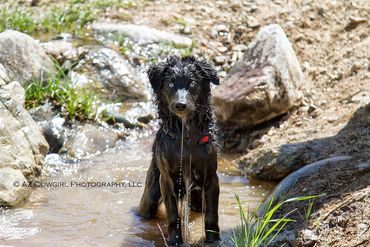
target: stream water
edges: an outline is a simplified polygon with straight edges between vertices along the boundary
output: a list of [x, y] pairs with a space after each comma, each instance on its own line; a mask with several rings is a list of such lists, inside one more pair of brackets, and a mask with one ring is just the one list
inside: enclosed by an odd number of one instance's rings
[[[123, 142], [118, 146], [88, 160], [73, 164], [45, 165], [50, 174], [43, 182], [61, 182], [55, 186], [50, 188], [41, 187], [34, 189], [30, 200], [20, 207], [13, 209], [0, 209], [0, 246], [165, 246], [159, 227], [166, 233], [166, 223], [163, 204], [159, 209], [158, 218], [153, 220], [143, 220], [133, 214], [133, 208], [137, 207], [140, 199], [145, 181], [146, 173], [151, 157], [151, 145], [154, 138], [144, 138], [137, 140]], [[221, 186], [220, 205], [219, 210], [220, 218], [219, 223], [223, 235], [239, 224], [238, 210], [234, 193], [238, 193], [245, 208], [254, 209], [275, 185], [268, 183], [254, 183], [227, 168], [227, 159], [221, 157], [219, 172]], [[189, 221], [190, 243], [200, 239], [202, 235], [202, 218], [200, 213], [191, 212]], [[91, 183], [89, 187], [83, 187], [88, 182], [122, 182], [126, 182], [125, 187], [121, 186], [108, 185], [100, 187]]]

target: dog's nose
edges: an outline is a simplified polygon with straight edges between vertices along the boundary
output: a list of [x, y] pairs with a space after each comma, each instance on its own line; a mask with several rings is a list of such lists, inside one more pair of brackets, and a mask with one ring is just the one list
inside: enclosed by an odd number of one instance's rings
[[183, 103], [175, 103], [175, 109], [179, 111], [184, 111], [187, 107], [187, 105]]

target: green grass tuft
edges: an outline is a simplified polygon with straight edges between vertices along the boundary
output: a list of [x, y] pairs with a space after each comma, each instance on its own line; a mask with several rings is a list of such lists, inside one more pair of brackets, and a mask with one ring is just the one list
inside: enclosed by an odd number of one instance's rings
[[[5, 3], [0, 3], [0, 32], [1, 32], [7, 29], [12, 29], [31, 34], [38, 32], [50, 32], [54, 33], [69, 32], [76, 34], [81, 34], [82, 31], [86, 30], [87, 25], [105, 14], [112, 9], [125, 9], [141, 7], [147, 4], [147, 2], [143, 0], [136, 1], [128, 0], [71, 0], [63, 4], [58, 3], [58, 1], [51, 1], [43, 6], [42, 12], [38, 11], [41, 8], [36, 8], [12, 1]], [[122, 19], [127, 19], [132, 17], [122, 13]]]
[[241, 220], [241, 224], [240, 228], [234, 231], [232, 238], [233, 243], [237, 247], [257, 247], [268, 246], [275, 238], [286, 225], [290, 222], [295, 222], [287, 217], [296, 210], [289, 211], [284, 217], [280, 218], [274, 218], [274, 215], [284, 204], [296, 201], [303, 201], [312, 199], [317, 196], [307, 196], [292, 198], [288, 199], [273, 206], [274, 198], [271, 199], [268, 204], [261, 216], [256, 215], [257, 210], [253, 212], [246, 211], [242, 208], [239, 196], [235, 194], [237, 201]]
[[20, 31], [26, 33], [30, 34], [36, 31], [38, 27], [38, 25], [37, 21], [33, 18], [32, 14], [29, 10], [22, 8], [5, 6], [0, 9], [0, 32], [1, 32], [7, 29], [12, 29]]
[[25, 102], [26, 108], [33, 108], [39, 105], [41, 105], [49, 101], [56, 107], [61, 109], [61, 114], [69, 119], [74, 120], [74, 119], [81, 120], [91, 119], [95, 118], [97, 111], [97, 106], [98, 98], [94, 93], [87, 88], [74, 88], [71, 83], [58, 78], [50, 79], [45, 85], [40, 81], [36, 81], [30, 84], [26, 89], [26, 93]]

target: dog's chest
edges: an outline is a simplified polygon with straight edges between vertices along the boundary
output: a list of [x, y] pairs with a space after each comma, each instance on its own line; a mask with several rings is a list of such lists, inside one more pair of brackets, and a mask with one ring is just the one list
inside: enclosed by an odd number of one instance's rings
[[177, 172], [181, 167], [184, 169], [189, 168], [194, 171], [198, 170], [201, 172], [203, 171], [209, 161], [212, 154], [212, 143], [196, 144], [191, 145], [184, 140], [183, 147], [181, 149], [181, 141], [174, 140], [167, 145], [162, 151], [165, 158], [168, 162], [169, 167], [171, 172]]

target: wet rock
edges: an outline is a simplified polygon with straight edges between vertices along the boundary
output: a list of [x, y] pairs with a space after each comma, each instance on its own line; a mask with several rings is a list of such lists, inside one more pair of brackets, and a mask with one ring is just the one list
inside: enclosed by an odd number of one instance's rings
[[70, 74], [73, 84], [79, 87], [87, 86], [98, 89], [95, 92], [102, 94], [100, 95], [107, 99], [124, 101], [131, 100], [147, 100], [150, 96], [149, 92], [146, 89], [144, 83], [140, 80], [135, 71], [125, 59], [119, 54], [113, 50], [106, 48], [99, 48], [101, 49], [91, 51], [86, 57], [85, 59], [81, 60], [77, 66], [72, 70]]
[[213, 100], [216, 113], [220, 122], [231, 124], [240, 127], [252, 126], [269, 120], [290, 110], [302, 97], [300, 90], [303, 84], [303, 74], [299, 63], [291, 45], [284, 32], [278, 24], [272, 24], [261, 29], [255, 40], [248, 48], [244, 56], [243, 60], [236, 64], [229, 74], [225, 82], [215, 89], [213, 95]]
[[306, 151], [309, 150], [309, 146], [304, 143], [297, 143], [295, 144], [288, 144], [280, 146], [272, 147], [266, 147], [262, 149], [256, 149], [252, 150], [247, 154], [240, 158], [240, 163], [244, 168], [246, 175], [252, 178], [263, 180], [275, 180], [284, 178], [288, 174], [293, 171], [301, 167], [307, 163], [311, 157], [309, 152]]
[[53, 110], [53, 105], [50, 103], [48, 102], [44, 104], [30, 109], [28, 110], [33, 119], [37, 122], [47, 121], [51, 121], [52, 119], [56, 114]]
[[77, 126], [76, 133], [72, 138], [68, 140], [65, 146], [67, 153], [70, 158], [75, 158], [80, 159], [85, 158], [91, 155], [97, 154], [106, 150], [106, 149], [114, 147], [115, 144], [118, 139], [118, 135], [114, 132], [108, 129], [91, 124], [85, 124], [81, 126]]
[[52, 153], [58, 153], [59, 151], [63, 146], [65, 142], [65, 140], [68, 135], [69, 130], [68, 128], [64, 126], [65, 119], [63, 118], [56, 117], [49, 121], [45, 121], [38, 124], [42, 127], [42, 132], [45, 138], [49, 145], [49, 154]]
[[4, 183], [0, 185], [1, 189], [1, 205], [15, 206], [30, 194], [22, 190], [15, 189], [10, 186], [11, 181], [15, 179], [21, 180], [25, 178], [31, 181], [40, 174], [43, 163], [43, 159], [47, 152], [49, 147], [41, 132], [39, 127], [34, 121], [30, 115], [23, 107], [24, 102], [20, 102], [24, 99], [24, 89], [16, 81], [0, 87], [0, 168], [4, 177]]
[[0, 34], [0, 62], [5, 68], [8, 76], [11, 81], [18, 81], [23, 87], [33, 80], [38, 80], [42, 78], [48, 78], [48, 76], [54, 76], [56, 72], [53, 63], [41, 46], [38, 41], [23, 33], [11, 30], [6, 30]]
[[91, 25], [94, 32], [104, 35], [112, 35], [116, 34], [125, 36], [140, 44], [161, 43], [168, 43], [180, 48], [181, 47], [187, 48], [192, 46], [192, 40], [187, 37], [175, 34], [162, 31], [152, 28], [146, 26], [129, 24], [125, 24], [102, 22], [97, 22]]
[[123, 111], [120, 112], [125, 115], [125, 116], [132, 124], [136, 124], [140, 122], [147, 124], [152, 120], [155, 118], [155, 108], [151, 102], [143, 103], [145, 102], [139, 102], [128, 105], [126, 104], [122, 107], [129, 110]]
[[104, 115], [108, 120], [109, 123], [123, 123], [124, 126], [131, 129], [137, 127], [141, 127], [145, 124], [147, 124], [155, 118], [155, 114], [156, 110], [152, 102], [137, 102], [133, 103], [125, 103], [118, 107], [105, 110]]
[[0, 170], [0, 206], [16, 206], [27, 199], [29, 196], [32, 189], [28, 187], [22, 186], [23, 183], [27, 183], [27, 181], [23, 174], [21, 170], [8, 167], [2, 167]]

